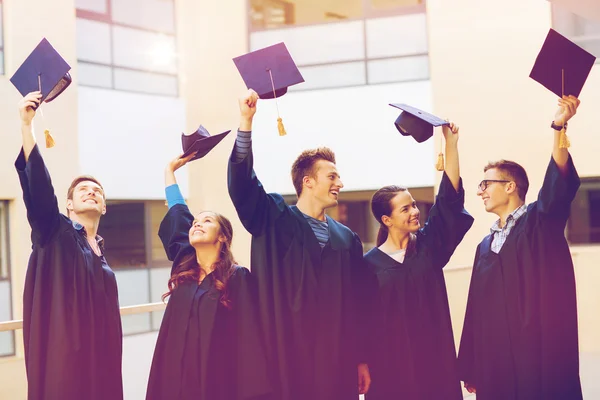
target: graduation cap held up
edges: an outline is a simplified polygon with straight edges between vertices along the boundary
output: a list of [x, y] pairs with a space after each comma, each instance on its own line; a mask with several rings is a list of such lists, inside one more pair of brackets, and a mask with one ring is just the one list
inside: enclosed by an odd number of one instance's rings
[[[284, 43], [279, 43], [274, 45], [248, 53], [233, 59], [233, 60], [247, 88], [255, 90], [261, 99], [275, 99], [287, 93], [287, 88], [293, 85], [304, 82], [303, 78], [288, 50]], [[282, 136], [286, 134], [276, 100], [276, 104], [278, 116], [278, 127], [279, 135]]]
[[[10, 80], [20, 93], [24, 96], [31, 92], [40, 91], [42, 95], [40, 102], [40, 107], [42, 102], [50, 102], [61, 94], [70, 84], [72, 80], [69, 71], [71, 68], [68, 64], [44, 37], [13, 75]], [[45, 129], [46, 143], [46, 147], [54, 147], [54, 141], [48, 129]], [[43, 113], [40, 108], [40, 110], [43, 119]]]
[[211, 136], [207, 130], [201, 125], [196, 131], [189, 135], [182, 134], [181, 138], [182, 142], [182, 148], [184, 153], [181, 158], [186, 157], [195, 152], [197, 154], [189, 161], [192, 161], [203, 157], [209, 153], [226, 135], [230, 133], [230, 130], [217, 135]]
[[[529, 76], [555, 94], [560, 97], [572, 95], [578, 98], [596, 59], [596, 57], [577, 45], [554, 30], [550, 29], [539, 53]], [[563, 127], [561, 138], [561, 148], [569, 147], [568, 139]]]
[[[417, 108], [404, 104], [392, 103], [390, 106], [403, 110], [394, 123], [398, 131], [404, 136], [411, 136], [420, 144], [433, 136], [434, 127], [450, 124], [449, 122], [432, 114], [426, 112]], [[444, 170], [444, 161], [442, 148], [440, 148], [436, 168], [439, 172]]]

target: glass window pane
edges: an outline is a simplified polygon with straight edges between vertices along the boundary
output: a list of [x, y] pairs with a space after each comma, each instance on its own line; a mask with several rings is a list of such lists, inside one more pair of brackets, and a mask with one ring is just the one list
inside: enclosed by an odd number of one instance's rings
[[3, 5], [1, 1], [0, 2], [0, 47], [3, 47], [3, 9]]
[[108, 66], [105, 66], [90, 64], [83, 62], [78, 62], [78, 82], [80, 85], [97, 87], [112, 88], [112, 68]]
[[76, 0], [75, 3], [77, 9], [95, 12], [103, 14], [106, 14], [107, 10], [107, 0]]
[[429, 63], [428, 56], [421, 56], [417, 57], [409, 57], [393, 59], [379, 60], [368, 61], [368, 75], [370, 84], [390, 82], [395, 82], [419, 80], [424, 80], [429, 78]]
[[154, 261], [165, 262], [165, 265], [171, 265], [167, 258], [162, 242], [158, 235], [160, 224], [168, 210], [168, 207], [166, 206], [164, 201], [152, 201], [145, 204], [149, 208], [151, 228], [151, 259]]
[[350, 22], [302, 27], [256, 32], [251, 33], [251, 49], [256, 50], [280, 42], [284, 42], [297, 65], [320, 64], [332, 62], [359, 60], [364, 59], [364, 41], [363, 20]]
[[178, 92], [178, 81], [176, 76], [161, 75], [148, 72], [133, 71], [116, 68], [114, 69], [115, 89], [153, 94], [157, 94], [173, 96], [177, 96]]
[[[145, 304], [149, 303], [150, 299], [149, 288], [149, 273], [148, 269], [142, 269], [140, 270], [124, 270], [115, 272], [119, 289], [119, 302], [121, 307], [126, 306]], [[123, 334], [131, 334], [145, 332], [151, 330], [150, 317], [149, 313], [122, 316]]]
[[386, 18], [380, 18], [370, 19], [366, 21], [367, 40], [367, 57], [374, 58], [417, 54], [422, 53], [427, 53], [428, 49], [426, 18], [425, 14], [409, 14]]
[[174, 0], [143, 0], [143, 5], [137, 0], [112, 0], [112, 18], [113, 22], [136, 26], [150, 30], [171, 33], [175, 33], [174, 16]]
[[[8, 321], [12, 319], [11, 300], [10, 281], [0, 281], [0, 321]], [[8, 331], [4, 332], [0, 332], [0, 356], [10, 355], [14, 354], [14, 331]]]
[[362, 85], [366, 84], [365, 63], [362, 61], [358, 62], [328, 65], [320, 66], [299, 68], [305, 80], [302, 84], [290, 87], [290, 91], [322, 88], [345, 87], [349, 86]]
[[147, 266], [146, 257], [144, 203], [132, 203], [108, 204], [107, 209], [107, 213], [103, 217], [99, 229], [99, 235], [103, 237], [105, 241], [105, 246], [106, 258], [111, 268], [115, 269], [122, 268], [143, 267]]
[[8, 210], [8, 201], [0, 201], [0, 279], [5, 279], [9, 278], [9, 243]]
[[174, 37], [162, 34], [149, 32], [117, 26], [113, 26], [113, 45], [114, 65], [139, 69], [147, 71], [153, 71], [177, 74], [176, 55], [176, 45]]
[[252, 29], [258, 30], [263, 29], [277, 28], [287, 25], [305, 25], [329, 23], [352, 19], [360, 18], [363, 13], [363, 0], [329, 0], [325, 1], [279, 0], [250, 0], [250, 18]]
[[76, 24], [77, 32], [76, 38], [77, 42], [77, 54], [78, 60], [88, 61], [109, 64], [111, 63], [111, 52], [110, 25], [100, 22], [85, 19], [77, 18]]

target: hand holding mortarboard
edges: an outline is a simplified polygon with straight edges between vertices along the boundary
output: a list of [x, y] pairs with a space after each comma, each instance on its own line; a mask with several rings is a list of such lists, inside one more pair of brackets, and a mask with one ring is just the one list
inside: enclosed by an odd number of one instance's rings
[[274, 45], [248, 53], [233, 59], [238, 70], [248, 89], [254, 89], [260, 99], [275, 99], [278, 116], [278, 130], [280, 136], [287, 135], [282, 120], [279, 114], [279, 109], [277, 103], [277, 98], [287, 93], [288, 87], [294, 85], [305, 82], [295, 63], [283, 42]]
[[[554, 30], [550, 29], [535, 62], [530, 74], [531, 78], [538, 82], [559, 97], [559, 106], [566, 105], [566, 113], [557, 112], [557, 117], [571, 118], [574, 114], [578, 105], [577, 98], [580, 94], [591, 70], [595, 63], [596, 57]], [[566, 125], [560, 125], [555, 121], [553, 126], [559, 125], [561, 133], [560, 148], [566, 148], [570, 146], [566, 133]], [[572, 110], [576, 100], [577, 106]]]
[[253, 89], [249, 89], [247, 93], [239, 99], [240, 115], [240, 131], [252, 131], [252, 121], [257, 109], [257, 104], [259, 97], [257, 93]]
[[25, 95], [19, 102], [18, 104], [20, 116], [23, 125], [31, 125], [36, 113], [36, 108], [39, 106], [42, 95], [40, 91], [35, 91]]

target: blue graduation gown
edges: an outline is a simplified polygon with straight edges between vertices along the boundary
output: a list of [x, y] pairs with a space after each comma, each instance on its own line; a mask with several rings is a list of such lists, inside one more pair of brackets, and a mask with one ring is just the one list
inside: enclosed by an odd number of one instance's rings
[[[153, 359], [146, 396], [146, 400], [186, 400], [190, 399], [233, 400], [267, 399], [271, 391], [267, 372], [265, 348], [258, 320], [256, 286], [254, 278], [246, 268], [237, 266], [228, 283], [232, 309], [227, 309], [219, 302], [220, 292], [215, 288], [212, 273], [200, 283], [190, 281], [180, 284], [170, 297], [161, 325]], [[184, 258], [196, 252], [189, 242], [188, 233], [194, 219], [186, 205], [177, 204], [168, 211], [160, 226], [159, 234], [169, 259], [173, 261], [173, 269]]]
[[473, 223], [473, 219], [464, 208], [464, 192], [461, 181], [458, 194], [444, 172], [437, 198], [425, 225], [416, 232], [416, 250], [405, 257], [404, 262], [399, 263], [376, 247], [365, 255], [365, 260], [377, 276], [379, 287], [378, 326], [379, 330], [377, 356], [371, 370], [373, 381], [371, 391], [366, 395], [367, 400], [439, 400], [463, 399], [456, 367], [456, 356], [443, 268]]
[[121, 367], [122, 347], [122, 333], [116, 279], [103, 256], [99, 257], [92, 250], [84, 234], [73, 226], [72, 221], [60, 213], [51, 180], [36, 144], [26, 163], [23, 150], [14, 164], [18, 172], [29, 222], [31, 226], [32, 250], [26, 275], [23, 299], [23, 329], [29, 400], [119, 400], [123, 398]]
[[251, 152], [239, 164], [230, 159], [228, 169], [228, 181], [229, 193], [244, 227], [252, 234], [251, 255], [252, 270], [258, 280], [260, 312], [274, 378], [275, 398], [282, 400], [310, 399], [317, 400], [356, 400], [358, 395], [357, 364], [369, 361], [369, 343], [365, 335], [366, 316], [363, 298], [365, 294], [364, 279], [367, 273], [362, 257], [362, 245], [356, 234], [343, 225], [328, 217], [329, 241], [322, 250], [307, 220], [296, 206], [287, 206], [280, 194], [267, 194], [253, 171], [253, 156]]
[[582, 399], [579, 373], [576, 292], [573, 264], [564, 232], [572, 201], [581, 181], [569, 156], [567, 174], [561, 174], [555, 162], [551, 158], [537, 201], [529, 205], [525, 214], [518, 219], [498, 255], [491, 251], [492, 236], [488, 235], [478, 246], [471, 279], [467, 308], [459, 354], [460, 379], [476, 386], [478, 400], [542, 400]]

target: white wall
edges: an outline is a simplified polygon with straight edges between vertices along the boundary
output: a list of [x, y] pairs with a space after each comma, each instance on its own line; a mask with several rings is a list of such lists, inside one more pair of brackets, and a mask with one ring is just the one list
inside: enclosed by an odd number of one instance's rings
[[[185, 106], [183, 100], [178, 98], [125, 92], [79, 86], [78, 106], [79, 110], [79, 154], [82, 173], [94, 175], [102, 182], [109, 199], [164, 199], [164, 168], [168, 161], [182, 153], [180, 136], [185, 126]], [[183, 170], [177, 175], [184, 197], [188, 192], [188, 184], [187, 171]]]
[[388, 103], [407, 103], [429, 111], [432, 107], [431, 90], [429, 81], [414, 82], [322, 90], [291, 92], [278, 99], [280, 113], [288, 134], [282, 138], [278, 135], [276, 106], [273, 100], [260, 101], [254, 123], [253, 148], [255, 156], [255, 169], [267, 191], [288, 194], [294, 193], [290, 175], [291, 164], [302, 150], [327, 145], [335, 151], [339, 171], [345, 185], [344, 190], [372, 190], [388, 184], [399, 184], [411, 187], [433, 186], [435, 177], [434, 139], [418, 144], [414, 139], [400, 135], [393, 124], [400, 112]]

